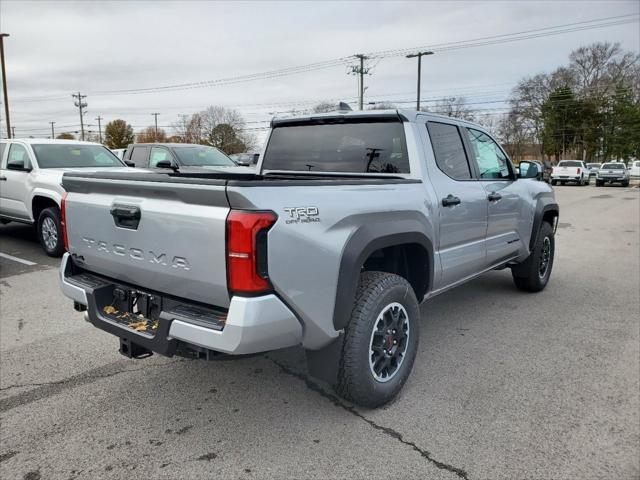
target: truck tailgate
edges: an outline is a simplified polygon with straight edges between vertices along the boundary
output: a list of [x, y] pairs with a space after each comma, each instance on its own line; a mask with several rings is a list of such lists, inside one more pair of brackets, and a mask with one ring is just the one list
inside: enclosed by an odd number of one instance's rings
[[88, 176], [64, 176], [63, 185], [68, 192], [65, 202], [65, 210], [69, 250], [75, 261], [86, 270], [115, 278], [138, 287], [227, 308], [230, 300], [227, 289], [225, 253], [226, 218], [229, 210], [224, 181], [206, 180], [188, 183], [154, 180], [155, 176], [145, 177], [140, 175], [140, 179], [107, 179]]

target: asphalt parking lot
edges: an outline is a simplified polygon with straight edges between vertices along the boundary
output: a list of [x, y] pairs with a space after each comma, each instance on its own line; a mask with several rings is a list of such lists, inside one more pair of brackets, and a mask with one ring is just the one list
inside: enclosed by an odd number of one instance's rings
[[30, 265], [0, 255], [0, 477], [4, 479], [139, 478], [383, 478], [487, 479], [638, 478], [640, 471], [640, 188], [556, 186], [561, 211], [553, 275], [545, 292], [525, 295], [514, 288], [509, 271], [496, 271], [423, 304], [420, 348], [412, 376], [397, 401], [378, 410], [359, 409], [342, 402], [306, 375], [301, 349], [291, 349], [238, 360], [207, 362], [155, 356], [146, 360], [128, 360], [118, 354], [117, 339], [88, 325], [59, 291], [57, 261], [42, 254], [29, 227], [11, 224], [0, 227], [0, 252], [35, 264]]

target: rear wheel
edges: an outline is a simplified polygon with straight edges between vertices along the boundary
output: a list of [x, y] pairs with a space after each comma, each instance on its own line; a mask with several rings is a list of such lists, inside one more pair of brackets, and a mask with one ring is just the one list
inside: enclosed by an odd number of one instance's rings
[[337, 392], [346, 399], [362, 406], [373, 408], [383, 405], [393, 399], [402, 388], [412, 369], [418, 345], [420, 313], [417, 300], [410, 284], [403, 278], [397, 275], [381, 272], [362, 272], [354, 306], [350, 320], [345, 330], [337, 384]]
[[566, 181], [560, 181], [561, 186], [564, 186], [566, 183]]
[[519, 289], [531, 292], [537, 292], [544, 289], [549, 280], [553, 265], [555, 246], [553, 227], [548, 222], [542, 222], [541, 226], [538, 233], [535, 244], [529, 256], [524, 262], [512, 267], [512, 274], [514, 282]]
[[630, 183], [630, 181], [628, 180], [626, 180], [622, 182], [622, 186], [624, 187], [628, 187]]
[[603, 182], [600, 180], [596, 179], [596, 187], [600, 187], [603, 186]]
[[47, 255], [54, 257], [60, 257], [64, 253], [64, 249], [62, 231], [60, 219], [60, 211], [58, 207], [50, 207], [43, 210], [38, 217], [37, 228], [37, 232], [40, 244]]
[[553, 186], [557, 185], [557, 180], [551, 180], [551, 185]]

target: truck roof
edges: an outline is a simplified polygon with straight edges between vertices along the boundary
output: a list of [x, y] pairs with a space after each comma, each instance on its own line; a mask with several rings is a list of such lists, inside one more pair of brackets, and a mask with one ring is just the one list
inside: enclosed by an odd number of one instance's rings
[[78, 140], [57, 139], [43, 138], [13, 138], [11, 139], [2, 139], [3, 142], [7, 141], [19, 141], [28, 144], [65, 144], [76, 145], [80, 144], [93, 145], [103, 145], [95, 142], [90, 142]]
[[298, 116], [278, 116], [273, 118], [271, 124], [273, 126], [292, 123], [302, 123], [310, 121], [326, 119], [333, 119], [380, 118], [398, 118], [404, 121], [415, 122], [418, 115], [424, 116], [438, 120], [452, 120], [482, 129], [486, 129], [478, 124], [462, 119], [427, 112], [408, 109], [391, 109], [389, 110], [367, 110], [361, 111], [355, 110], [345, 110]]

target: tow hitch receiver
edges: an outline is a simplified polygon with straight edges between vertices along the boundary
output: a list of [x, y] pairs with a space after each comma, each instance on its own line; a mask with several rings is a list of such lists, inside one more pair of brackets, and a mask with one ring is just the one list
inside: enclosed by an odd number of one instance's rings
[[129, 339], [125, 338], [120, 338], [120, 346], [119, 353], [129, 358], [138, 359], [142, 359], [147, 358], [153, 355], [153, 352], [133, 342]]

